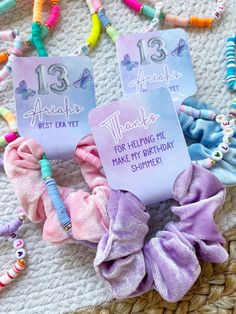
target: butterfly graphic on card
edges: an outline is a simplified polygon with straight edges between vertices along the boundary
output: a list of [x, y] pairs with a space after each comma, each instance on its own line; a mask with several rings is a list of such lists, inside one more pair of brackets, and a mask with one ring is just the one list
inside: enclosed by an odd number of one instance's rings
[[89, 69], [87, 68], [85, 68], [81, 76], [78, 80], [73, 83], [73, 85], [75, 88], [79, 88], [86, 89], [87, 87], [88, 82], [91, 81], [92, 81], [93, 78]]
[[182, 57], [184, 55], [184, 51], [188, 49], [188, 46], [185, 40], [184, 39], [180, 39], [178, 45], [171, 53], [172, 56], [176, 57], [179, 56], [177, 57]]
[[24, 100], [28, 100], [29, 97], [31, 97], [35, 96], [36, 92], [36, 91], [29, 89], [27, 89], [27, 86], [25, 80], [22, 80], [19, 84], [19, 88], [18, 86], [15, 90], [16, 94], [20, 94], [22, 99]]
[[121, 65], [126, 67], [127, 72], [128, 71], [130, 71], [134, 68], [137, 67], [139, 63], [135, 61], [131, 61], [129, 54], [127, 54], [123, 57], [125, 58], [121, 61]]

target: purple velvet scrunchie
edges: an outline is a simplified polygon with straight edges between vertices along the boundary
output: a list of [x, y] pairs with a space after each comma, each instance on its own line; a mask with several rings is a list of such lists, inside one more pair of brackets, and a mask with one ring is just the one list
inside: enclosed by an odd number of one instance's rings
[[192, 165], [179, 175], [175, 182], [172, 195], [177, 205], [171, 207], [171, 211], [180, 218], [178, 222], [169, 222], [162, 231], [158, 231], [155, 236], [144, 244], [144, 239], [148, 232], [148, 225], [149, 215], [141, 201], [135, 196], [128, 192], [112, 191], [110, 197], [107, 208], [110, 221], [109, 229], [98, 244], [97, 252], [94, 264], [97, 273], [109, 284], [115, 298], [125, 298], [139, 295], [154, 288], [159, 292], [164, 299], [170, 302], [176, 302], [184, 296], [198, 278], [201, 270], [198, 258], [215, 263], [220, 263], [227, 260], [228, 254], [222, 246], [225, 242], [214, 221], [214, 212], [223, 205], [225, 194], [225, 189], [218, 179], [207, 170], [196, 165]]

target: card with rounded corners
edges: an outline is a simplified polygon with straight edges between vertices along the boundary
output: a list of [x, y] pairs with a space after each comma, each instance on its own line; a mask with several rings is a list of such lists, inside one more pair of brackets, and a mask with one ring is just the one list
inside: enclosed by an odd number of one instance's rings
[[88, 112], [96, 106], [92, 65], [90, 58], [83, 56], [69, 57], [20, 57], [15, 59], [13, 65], [13, 79], [15, 94], [17, 117], [18, 131], [21, 136], [34, 138], [38, 143], [42, 145], [46, 154], [49, 159], [72, 159], [77, 145], [83, 137], [91, 133], [88, 122]]
[[123, 94], [127, 95], [135, 93], [139, 93], [161, 87], [165, 87], [169, 88], [174, 103], [178, 109], [183, 100], [196, 93], [196, 84], [189, 51], [189, 47], [187, 35], [185, 31], [181, 29], [173, 29], [169, 30], [160, 30], [153, 32], [138, 33], [122, 36], [118, 39], [116, 44], [121, 80], [122, 82]]
[[166, 88], [159, 88], [159, 89], [125, 97], [108, 105], [100, 106], [92, 110], [89, 115], [89, 121], [91, 128], [108, 182], [111, 188], [130, 191], [140, 198], [147, 206], [170, 198], [172, 193], [173, 184], [177, 176], [190, 165], [191, 162], [186, 144], [178, 118], [176, 110], [171, 98], [170, 93]]

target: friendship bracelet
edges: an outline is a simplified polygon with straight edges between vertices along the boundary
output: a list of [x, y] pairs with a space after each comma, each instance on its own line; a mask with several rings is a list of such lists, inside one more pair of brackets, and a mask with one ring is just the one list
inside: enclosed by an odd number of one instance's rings
[[42, 8], [44, 1], [45, 0], [35, 0], [34, 2], [33, 15], [32, 32], [32, 36], [28, 37], [26, 41], [28, 45], [34, 45], [37, 51], [39, 56], [48, 56], [47, 52], [44, 46], [42, 39], [43, 38], [49, 33], [49, 31], [55, 27], [57, 23], [59, 18], [60, 12], [59, 0], [50, 0], [51, 9], [50, 10], [50, 14], [48, 18], [44, 24], [42, 22]]
[[[188, 18], [186, 18], [174, 15], [161, 12], [159, 19], [160, 23], [161, 23], [174, 26], [185, 27], [197, 27], [204, 28], [212, 26], [212, 25], [216, 20], [220, 19], [225, 9], [224, 5], [225, 1], [226, 0], [217, 0], [217, 6], [215, 11], [212, 15], [211, 17], [205, 17], [191, 16]], [[155, 18], [156, 10], [153, 8], [147, 5], [141, 3], [137, 0], [123, 0], [124, 3], [134, 11], [138, 13], [142, 14], [152, 19], [154, 19]]]
[[15, 256], [17, 260], [13, 265], [5, 274], [0, 277], [0, 291], [4, 288], [10, 283], [14, 281], [26, 267], [26, 251], [24, 247], [24, 241], [21, 239], [17, 239], [16, 233], [20, 227], [21, 227], [25, 220], [25, 216], [21, 213], [18, 218], [14, 219], [7, 224], [3, 225], [0, 225], [0, 236], [3, 237], [9, 237], [14, 241], [13, 244], [14, 249], [16, 249]]
[[0, 107], [0, 117], [1, 117], [8, 123], [9, 127], [12, 132], [0, 136], [0, 147], [4, 147], [8, 145], [8, 143], [12, 142], [13, 141], [19, 136], [17, 130], [16, 118], [14, 114], [8, 109], [4, 107]]
[[236, 90], [236, 58], [235, 54], [236, 42], [236, 34], [234, 34], [227, 39], [226, 56], [227, 67], [226, 78], [228, 89], [235, 90]]
[[208, 110], [199, 110], [185, 105], [181, 105], [180, 112], [183, 112], [197, 120], [199, 118], [206, 120], [215, 120], [220, 126], [223, 131], [223, 138], [221, 143], [219, 144], [217, 149], [212, 152], [211, 157], [204, 159], [195, 161], [193, 162], [205, 168], [209, 169], [214, 166], [216, 162], [223, 160], [223, 155], [229, 152], [231, 143], [233, 137], [235, 132], [233, 128], [236, 124], [236, 100], [234, 100], [230, 107], [229, 113], [227, 117], [222, 114], [217, 115], [214, 111]]
[[1, 0], [0, 7], [0, 15], [1, 15], [5, 13], [11, 9], [15, 6], [16, 6], [17, 0], [3, 0], [2, 2]]
[[89, 8], [91, 16], [92, 26], [91, 31], [89, 36], [83, 45], [81, 45], [81, 46], [76, 53], [77, 54], [82, 55], [88, 55], [90, 52], [96, 45], [99, 39], [101, 32], [101, 24], [97, 14], [93, 9], [91, 5], [91, 1], [87, 0], [86, 1], [86, 2]]
[[12, 63], [15, 57], [20, 56], [22, 53], [24, 45], [24, 41], [22, 37], [21, 35], [20, 37], [18, 30], [11, 30], [7, 31], [1, 31], [0, 34], [0, 40], [5, 41], [11, 41], [13, 42], [13, 46], [11, 50], [8, 58], [8, 62], [6, 64], [0, 72], [0, 82], [1, 82], [10, 75], [10, 74], [12, 70]]
[[[54, 29], [59, 19], [60, 13], [60, 7], [57, 2], [60, 2], [58, 1], [54, 1], [51, 3], [51, 7], [49, 16], [45, 22], [45, 23], [41, 25], [41, 40], [45, 38], [49, 33], [50, 31]], [[11, 52], [11, 48], [8, 49], [8, 50], [0, 52], [0, 63], [6, 62], [8, 59]], [[32, 34], [28, 36], [24, 43], [24, 48], [26, 49], [34, 46], [33, 38]]]
[[71, 233], [71, 227], [72, 229], [71, 220], [67, 212], [66, 206], [65, 206], [63, 201], [58, 190], [57, 184], [55, 180], [55, 179], [52, 178], [52, 171], [50, 162], [47, 158], [45, 154], [44, 153], [43, 157], [39, 162], [41, 169], [42, 177], [45, 182], [47, 189], [51, 202], [57, 213], [58, 219], [61, 224], [63, 228], [66, 232]]
[[115, 43], [119, 36], [119, 34], [115, 28], [112, 25], [110, 21], [107, 16], [106, 17], [105, 11], [100, 0], [86, 0], [87, 5], [89, 6], [90, 10], [94, 9], [95, 12], [97, 12], [99, 19], [106, 33], [113, 43]]

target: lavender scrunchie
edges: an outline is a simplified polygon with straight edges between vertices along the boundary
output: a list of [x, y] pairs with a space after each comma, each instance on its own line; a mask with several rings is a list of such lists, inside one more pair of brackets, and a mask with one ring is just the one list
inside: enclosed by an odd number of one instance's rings
[[158, 231], [155, 236], [144, 244], [144, 239], [148, 232], [148, 225], [149, 215], [141, 201], [135, 196], [128, 192], [112, 191], [110, 197], [107, 208], [110, 224], [108, 231], [99, 242], [94, 265], [97, 272], [111, 287], [114, 297], [119, 298], [125, 298], [139, 295], [154, 288], [159, 292], [164, 299], [170, 302], [176, 302], [184, 296], [198, 278], [201, 270], [198, 258], [215, 263], [220, 263], [227, 260], [228, 254], [222, 246], [225, 242], [214, 221], [214, 212], [222, 206], [225, 196], [225, 189], [218, 179], [207, 170], [197, 165], [191, 165], [188, 169], [181, 173], [176, 180], [173, 189], [173, 198], [177, 205], [171, 207], [171, 211], [180, 218], [178, 222], [169, 222], [162, 231]]

